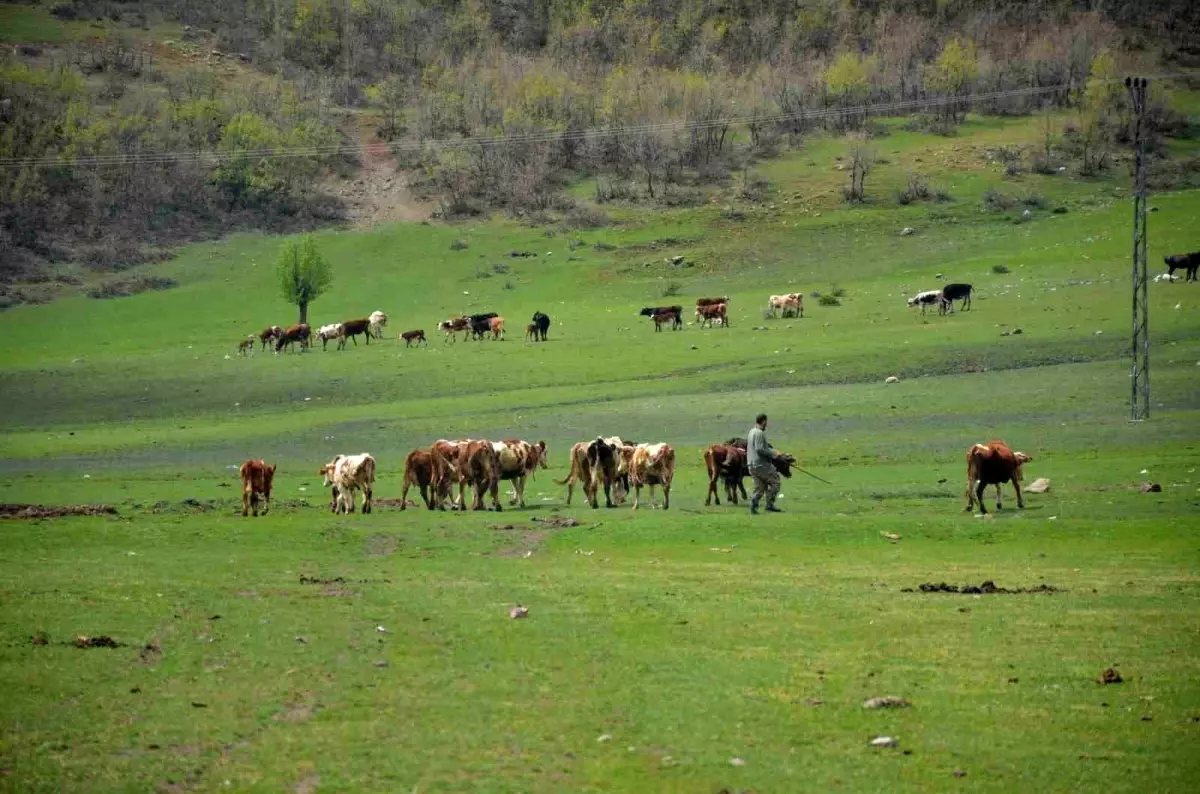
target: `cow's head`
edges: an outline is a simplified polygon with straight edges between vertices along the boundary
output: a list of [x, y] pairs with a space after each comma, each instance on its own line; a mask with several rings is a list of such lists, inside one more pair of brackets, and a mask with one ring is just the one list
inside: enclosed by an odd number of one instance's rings
[[651, 307], [643, 307], [639, 313], [640, 316], [651, 317], [655, 314], [655, 309]]
[[796, 461], [795, 457], [789, 454], [781, 454], [772, 460], [777, 471], [785, 478], [790, 478], [792, 474], [791, 467]]
[[544, 441], [540, 441], [532, 448], [536, 450], [535, 454], [537, 458], [536, 463], [543, 469], [548, 469], [548, 455], [546, 443]]

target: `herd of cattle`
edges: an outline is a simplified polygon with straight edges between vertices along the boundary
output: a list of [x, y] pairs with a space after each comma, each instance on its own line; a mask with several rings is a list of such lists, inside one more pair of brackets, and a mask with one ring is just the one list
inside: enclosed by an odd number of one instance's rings
[[[548, 469], [548, 452], [544, 440], [535, 444], [520, 440], [489, 441], [472, 439], [440, 440], [426, 448], [415, 449], [405, 458], [400, 510], [407, 509], [409, 489], [416, 486], [428, 510], [467, 509], [466, 490], [472, 489], [471, 510], [483, 510], [486, 495], [495, 511], [501, 511], [499, 483], [511, 483], [511, 504], [525, 508], [525, 486], [539, 468]], [[568, 477], [554, 482], [567, 486], [566, 505], [570, 506], [576, 484], [580, 485], [588, 505], [598, 509], [601, 490], [608, 509], [624, 503], [632, 490], [634, 495], [633, 510], [639, 508], [642, 487], [648, 488], [651, 506], [655, 504], [654, 487], [659, 485], [663, 494], [663, 509], [668, 509], [676, 464], [675, 449], [667, 443], [638, 443], [613, 436], [575, 443], [570, 449]], [[982, 496], [986, 485], [995, 485], [997, 510], [1001, 508], [1001, 484], [1012, 482], [1019, 508], [1024, 506], [1020, 485], [1023, 465], [1033, 458], [1010, 449], [1004, 442], [995, 439], [987, 444], [974, 444], [967, 452], [967, 512], [978, 506], [982, 514], [987, 512]], [[368, 452], [353, 455], [339, 455], [316, 471], [331, 490], [331, 512], [346, 514], [355, 512], [356, 494], [361, 493], [361, 512], [371, 513], [377, 462]], [[707, 474], [706, 506], [721, 503], [717, 485], [723, 485], [727, 500], [734, 505], [747, 498], [744, 480], [749, 475], [745, 439], [736, 438], [707, 447], [702, 454]], [[243, 506], [242, 515], [258, 516], [261, 497], [263, 515], [269, 511], [275, 466], [251, 458], [240, 467]], [[791, 478], [795, 457], [781, 452], [772, 462], [782, 477]]]

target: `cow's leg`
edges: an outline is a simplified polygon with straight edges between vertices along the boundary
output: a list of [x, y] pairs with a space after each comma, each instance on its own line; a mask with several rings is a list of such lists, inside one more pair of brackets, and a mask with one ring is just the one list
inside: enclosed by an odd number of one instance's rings
[[660, 484], [663, 492], [664, 502], [663, 510], [669, 510], [669, 496], [671, 485], [669, 479]]
[[968, 473], [967, 485], [965, 494], [968, 499], [968, 505], [964, 507], [963, 512], [973, 512], [975, 502], [974, 495], [974, 490], [975, 482]]
[[720, 504], [719, 496], [717, 492], [717, 483], [718, 473], [714, 471], [710, 471], [710, 476], [708, 488], [706, 495], [706, 499], [705, 506], [710, 506], [711, 500], [715, 498], [718, 507]]
[[1020, 509], [1024, 509], [1023, 496], [1021, 490], [1019, 479], [1014, 476], [1012, 480], [1013, 487], [1016, 495], [1018, 507]]
[[996, 494], [996, 504], [997, 510], [1003, 509], [1002, 506], [1002, 493], [1001, 484], [997, 482], [994, 486]]
[[603, 481], [603, 487], [606, 503], [606, 508], [610, 508], [614, 507], [611, 497], [612, 478], [606, 474]]
[[259, 513], [258, 508], [259, 501], [257, 492], [252, 491], [250, 495], [250, 506], [253, 517], [258, 517]]
[[249, 513], [250, 509], [251, 496], [250, 491], [245, 488], [243, 490], [243, 509], [242, 516], [247, 517]]
[[976, 501], [982, 514], [986, 514], [987, 512], [983, 497], [986, 485], [981, 478], [976, 485], [974, 493]]
[[642, 486], [640, 482], [635, 481], [634, 484], [635, 501], [632, 507], [633, 510], [638, 510], [640, 503], [640, 492]]
[[373, 489], [371, 485], [366, 485], [363, 490], [363, 501], [362, 510], [363, 514], [370, 514], [372, 510]]
[[489, 484], [489, 491], [493, 506], [496, 512], [502, 512], [502, 504], [498, 497], [499, 479], [494, 477]]
[[[400, 509], [402, 510], [406, 509], [406, 496], [413, 481], [407, 476], [406, 476], [403, 483], [400, 498]], [[427, 493], [426, 486], [418, 484], [422, 498], [428, 505]]]

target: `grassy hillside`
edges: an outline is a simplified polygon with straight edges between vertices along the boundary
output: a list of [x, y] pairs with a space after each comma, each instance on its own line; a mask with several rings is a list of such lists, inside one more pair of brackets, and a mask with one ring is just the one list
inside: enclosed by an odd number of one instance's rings
[[[736, 182], [705, 206], [662, 211], [632, 204], [613, 210], [613, 226], [585, 231], [525, 226], [511, 220], [400, 225], [316, 238], [335, 266], [335, 286], [309, 310], [315, 324], [386, 310], [388, 339], [342, 352], [236, 356], [242, 336], [296, 315], [277, 295], [272, 266], [280, 239], [245, 235], [196, 246], [145, 272], [177, 279], [178, 289], [117, 300], [70, 299], [0, 313], [0, 384], [7, 407], [0, 419], [0, 502], [116, 504], [119, 516], [0, 522], [0, 677], [15, 684], [0, 702], [0, 791], [334, 791], [696, 791], [1191, 790], [1197, 777], [1197, 553], [1199, 286], [1151, 284], [1154, 400], [1150, 422], [1128, 423], [1129, 199], [1124, 171], [1094, 181], [1063, 175], [1007, 178], [988, 150], [1037, 141], [1034, 122], [975, 118], [952, 140], [897, 130], [880, 141], [865, 205], [848, 208], [840, 199], [846, 144], [822, 137], [754, 174], [770, 183], [762, 202], [740, 200]], [[331, 517], [315, 470], [337, 452], [371, 451], [380, 463], [377, 497], [398, 498], [403, 455], [439, 437], [546, 439], [552, 466], [529, 486], [530, 509], [464, 515], [381, 508], [369, 516]], [[601, 433], [674, 443], [680, 465], [670, 511], [564, 507], [567, 446]], [[703, 446], [746, 431], [758, 410], [771, 414], [770, 440], [833, 485], [798, 475], [784, 483], [782, 516], [749, 517], [742, 506], [704, 507]], [[996, 436], [1033, 456], [1025, 478], [1049, 477], [1052, 490], [986, 520], [961, 513], [965, 447]], [[1150, 258], [1196, 248], [1200, 190], [1154, 195]], [[640, 306], [691, 302], [702, 293], [730, 295], [732, 328], [654, 333]], [[279, 463], [274, 510], [258, 520], [239, 517], [235, 466], [251, 454]], [[445, 345], [434, 328], [450, 312], [497, 310], [508, 319], [508, 341]], [[975, 284], [974, 309], [944, 318], [906, 308], [906, 296], [951, 280]], [[1007, 589], [1053, 585], [1060, 592], [982, 596], [904, 592], [924, 582], [979, 583], [989, 578]], [[898, 207], [893, 195], [918, 170], [954, 200]], [[763, 320], [767, 294], [804, 291], [805, 319]], [[523, 324], [539, 309], [554, 318], [548, 344], [522, 342]], [[78, 635], [112, 635], [125, 647], [80, 650], [69, 643]], [[861, 701], [886, 694], [909, 699], [909, 709], [867, 711]], [[1006, 211], [984, 208], [987, 189], [1027, 200]], [[424, 327], [429, 349], [404, 349], [397, 332]], [[1093, 680], [1114, 663], [1126, 682], [1104, 687]], [[880, 734], [899, 740], [894, 750], [867, 747]], [[582, 522], [562, 529], [540, 522], [555, 515]], [[839, 307], [810, 296], [844, 289]], [[1138, 493], [1142, 480], [1162, 483], [1163, 494]], [[524, 622], [507, 617], [517, 602], [531, 609]]]

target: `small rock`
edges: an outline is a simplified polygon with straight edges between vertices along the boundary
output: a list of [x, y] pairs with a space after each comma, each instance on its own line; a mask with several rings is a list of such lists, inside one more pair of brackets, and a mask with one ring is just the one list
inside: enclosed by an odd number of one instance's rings
[[901, 380], [896, 376], [889, 376], [885, 381], [886, 384], [890, 384], [897, 383]]
[[1039, 478], [1025, 488], [1025, 491], [1031, 493], [1047, 493], [1050, 489], [1050, 481], [1045, 478]]
[[1153, 715], [1146, 714], [1141, 716], [1140, 720], [1146, 722], [1153, 721]]
[[806, 706], [815, 707], [823, 705], [823, 700], [819, 698], [811, 698], [806, 698], [804, 702]]
[[385, 668], [389, 666], [389, 662], [386, 660], [379, 660], [374, 663], [374, 667], [381, 668]]
[[1115, 684], [1122, 683], [1123, 679], [1119, 673], [1112, 667], [1106, 669], [1096, 681], [1102, 684]]
[[519, 605], [512, 608], [509, 613], [511, 619], [515, 619], [526, 618], [528, 615], [528, 609]]
[[868, 709], [891, 708], [908, 708], [911, 704], [907, 699], [891, 696], [871, 698], [863, 702], [862, 707]]
[[910, 236], [914, 234], [915, 230], [910, 227], [905, 227], [900, 231], [900, 236]]
[[1143, 482], [1139, 489], [1143, 493], [1158, 493], [1163, 491], [1161, 484], [1148, 482]]
[[1012, 330], [1012, 335], [1019, 335], [1023, 334], [1023, 330], [1021, 328], [1017, 328]]
[[597, 742], [603, 743], [611, 741], [613, 738], [611, 734], [602, 734], [597, 738]]
[[745, 766], [746, 763], [745, 760], [739, 757], [734, 757], [728, 760], [731, 766], [740, 767]]
[[308, 640], [304, 637], [299, 635], [294, 638], [296, 642], [303, 644], [307, 644]]
[[378, 633], [387, 633], [387, 629], [381, 625], [380, 625], [376, 627], [377, 634]]
[[690, 345], [689, 349], [694, 350], [698, 349], [697, 345], [693, 345], [695, 344], [691, 345]]
[[892, 748], [896, 747], [898, 743], [895, 738], [887, 736], [880, 736], [874, 738], [870, 741], [870, 745], [874, 747], [883, 748], [885, 747]]
[[965, 777], [967, 774], [966, 770], [957, 769], [952, 772], [954, 777], [959, 778]]
[[683, 263], [684, 257], [680, 255], [675, 256], [671, 257], [670, 262], [674, 265], [679, 265]]

